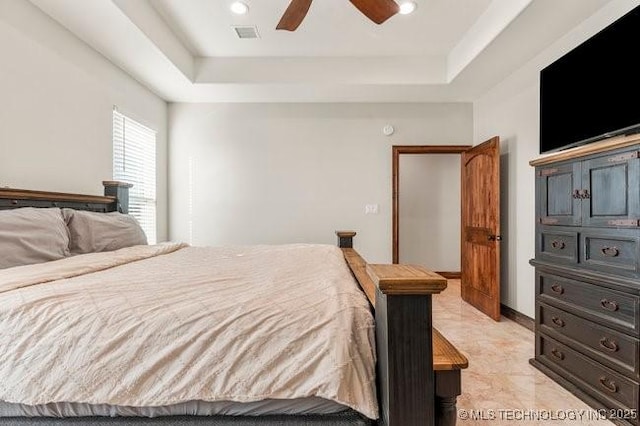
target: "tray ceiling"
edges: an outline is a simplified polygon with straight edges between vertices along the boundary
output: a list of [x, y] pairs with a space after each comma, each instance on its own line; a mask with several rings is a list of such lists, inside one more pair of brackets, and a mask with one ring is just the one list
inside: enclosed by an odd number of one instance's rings
[[[243, 0], [251, 7], [248, 15], [236, 16], [229, 11], [230, 0], [30, 0], [39, 8], [161, 97], [171, 102], [417, 102], [472, 101], [601, 8], [624, 0], [417, 0], [418, 8], [412, 15], [396, 15], [380, 26], [373, 24], [346, 0], [315, 0], [303, 24], [294, 32], [276, 31], [275, 27], [289, 0]], [[232, 27], [237, 25], [257, 26], [259, 39], [238, 39]]]

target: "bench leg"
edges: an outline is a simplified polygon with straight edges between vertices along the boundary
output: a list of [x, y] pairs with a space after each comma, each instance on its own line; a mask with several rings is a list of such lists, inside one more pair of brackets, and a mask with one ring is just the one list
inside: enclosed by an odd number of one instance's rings
[[435, 398], [436, 426], [455, 426], [457, 418], [457, 396], [461, 394], [461, 375], [460, 370], [435, 371]]

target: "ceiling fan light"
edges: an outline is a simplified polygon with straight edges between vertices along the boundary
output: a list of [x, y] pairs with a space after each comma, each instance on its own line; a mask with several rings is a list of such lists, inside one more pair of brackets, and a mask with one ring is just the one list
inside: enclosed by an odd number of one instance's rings
[[234, 14], [239, 15], [243, 15], [247, 13], [248, 13], [249, 9], [248, 5], [244, 3], [239, 1], [235, 1], [230, 5], [230, 9]]
[[400, 8], [399, 13], [405, 15], [413, 13], [416, 9], [418, 4], [414, 1], [404, 1], [400, 4]]

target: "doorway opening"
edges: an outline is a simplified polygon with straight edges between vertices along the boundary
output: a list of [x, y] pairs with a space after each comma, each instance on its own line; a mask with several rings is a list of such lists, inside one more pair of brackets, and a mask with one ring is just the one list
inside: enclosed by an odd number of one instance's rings
[[[460, 259], [461, 255], [460, 232], [460, 168], [461, 154], [472, 147], [468, 145], [427, 145], [425, 146], [393, 146], [392, 187], [393, 245], [393, 263], [400, 263], [400, 251], [402, 247], [402, 262], [422, 264], [447, 278], [460, 278]], [[450, 230], [454, 238], [446, 238], [439, 232]], [[449, 259], [454, 251], [459, 259]], [[426, 259], [432, 260], [430, 265], [425, 264]], [[447, 216], [447, 210], [454, 214]], [[458, 265], [457, 268], [449, 265]], [[446, 206], [440, 204], [446, 202]]]

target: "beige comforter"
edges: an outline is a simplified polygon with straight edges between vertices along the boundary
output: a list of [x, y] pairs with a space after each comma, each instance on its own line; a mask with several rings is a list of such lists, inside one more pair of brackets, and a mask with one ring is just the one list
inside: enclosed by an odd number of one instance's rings
[[339, 249], [321, 245], [260, 246], [237, 248], [199, 248], [168, 244], [155, 246], [139, 246], [108, 253], [84, 255], [44, 264], [12, 268], [0, 271], [0, 401], [33, 405], [64, 401], [129, 406], [163, 406], [192, 400], [249, 402], [267, 399], [286, 399], [319, 396], [348, 406], [371, 418], [376, 418], [374, 326], [366, 298], [353, 279]]

